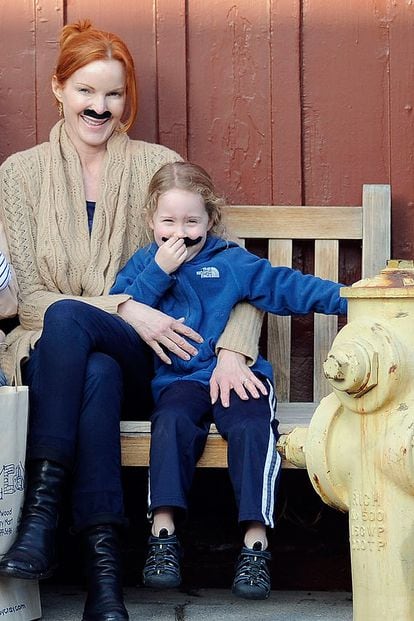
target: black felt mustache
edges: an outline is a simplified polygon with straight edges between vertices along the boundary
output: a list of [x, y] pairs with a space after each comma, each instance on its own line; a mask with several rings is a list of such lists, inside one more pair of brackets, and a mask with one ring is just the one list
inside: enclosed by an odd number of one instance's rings
[[[188, 237], [183, 238], [186, 247], [188, 247], [193, 246], [197, 244], [202, 240], [202, 236], [197, 237], [199, 238], [193, 239], [192, 239]], [[164, 237], [162, 237], [162, 241], [165, 242], [170, 238]]]
[[86, 116], [97, 119], [98, 120], [102, 120], [108, 118], [112, 116], [110, 112], [108, 111], [103, 112], [102, 114], [98, 114], [98, 113], [91, 109], [87, 109], [82, 113]]

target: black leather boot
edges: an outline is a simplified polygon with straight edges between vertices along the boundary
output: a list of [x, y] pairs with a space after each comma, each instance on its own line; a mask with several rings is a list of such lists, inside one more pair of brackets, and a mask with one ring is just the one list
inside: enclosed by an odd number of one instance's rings
[[16, 540], [0, 562], [0, 575], [10, 577], [26, 579], [43, 579], [49, 577], [53, 572], [56, 566], [56, 559], [55, 542], [58, 517], [58, 508], [61, 500], [63, 484], [66, 478], [66, 471], [62, 465], [48, 460], [35, 460], [27, 464], [27, 471], [26, 494], [22, 512], [22, 516]]
[[82, 621], [128, 621], [129, 617], [123, 601], [121, 560], [118, 534], [115, 526], [109, 524], [96, 526], [87, 530], [84, 534], [84, 544], [86, 560], [86, 569], [88, 593], [83, 615]]

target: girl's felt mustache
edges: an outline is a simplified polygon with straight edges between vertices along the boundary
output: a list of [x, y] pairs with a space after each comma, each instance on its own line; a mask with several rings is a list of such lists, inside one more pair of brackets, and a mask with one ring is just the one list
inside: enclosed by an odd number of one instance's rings
[[[197, 244], [202, 240], [202, 236], [197, 237], [199, 238], [193, 239], [192, 239], [188, 237], [183, 238], [186, 247], [187, 246], [188, 247], [193, 246]], [[164, 237], [162, 237], [162, 241], [165, 242], [170, 238]]]
[[104, 119], [109, 118], [113, 115], [108, 111], [103, 112], [102, 114], [98, 114], [98, 113], [91, 109], [87, 109], [82, 113], [86, 116], [87, 116], [100, 120]]

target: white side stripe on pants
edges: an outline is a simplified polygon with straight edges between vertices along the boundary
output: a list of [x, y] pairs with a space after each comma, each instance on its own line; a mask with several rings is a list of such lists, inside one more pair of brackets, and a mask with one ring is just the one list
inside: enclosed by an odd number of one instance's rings
[[262, 514], [265, 524], [273, 528], [274, 524], [273, 518], [275, 498], [275, 482], [281, 466], [281, 458], [279, 454], [276, 450], [276, 439], [272, 427], [272, 423], [275, 419], [276, 415], [276, 402], [273, 387], [270, 381], [268, 381], [269, 393], [269, 406], [271, 414], [269, 424], [270, 428], [269, 436], [269, 440], [263, 476], [262, 509]]

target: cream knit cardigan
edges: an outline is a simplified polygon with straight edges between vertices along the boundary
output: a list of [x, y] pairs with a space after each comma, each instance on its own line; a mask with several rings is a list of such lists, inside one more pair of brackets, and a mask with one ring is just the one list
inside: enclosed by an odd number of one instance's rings
[[[95, 211], [92, 231], [89, 235], [81, 166], [78, 155], [65, 131], [64, 121], [59, 121], [51, 130], [49, 142], [10, 156], [0, 168], [0, 219], [4, 222], [12, 264], [15, 270], [19, 287], [19, 325], [7, 336], [6, 347], [0, 355], [0, 363], [9, 379], [15, 378], [21, 384], [20, 363], [27, 357], [41, 334], [44, 313], [53, 302], [65, 298], [78, 299], [115, 314], [119, 304], [128, 299], [127, 295], [107, 295], [117, 273], [136, 249], [148, 242], [141, 215], [149, 182], [154, 173], [165, 163], [181, 159], [176, 153], [162, 146], [129, 139], [125, 134], [115, 132], [108, 142], [101, 185]], [[222, 337], [221, 346], [245, 354], [253, 360], [257, 354], [257, 345], [261, 322], [258, 311], [242, 303]]]

